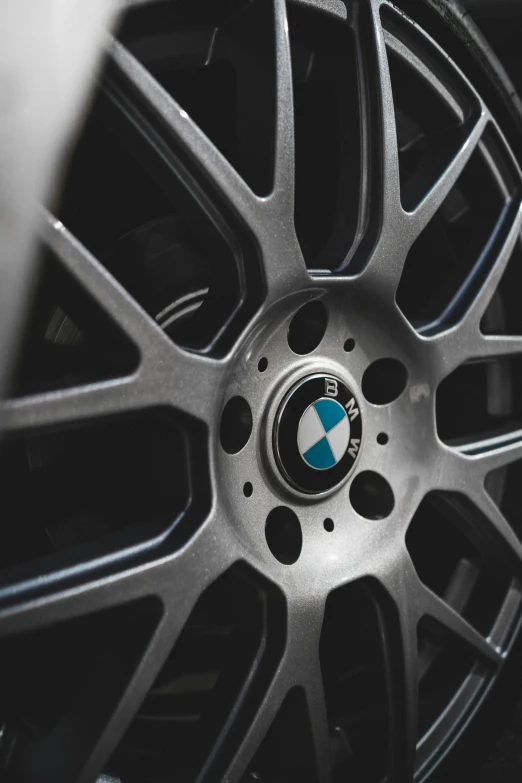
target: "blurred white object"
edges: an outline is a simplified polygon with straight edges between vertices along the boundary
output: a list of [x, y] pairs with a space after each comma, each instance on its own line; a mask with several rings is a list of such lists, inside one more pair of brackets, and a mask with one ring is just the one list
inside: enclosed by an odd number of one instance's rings
[[3, 390], [8, 362], [13, 348], [13, 336], [20, 323], [31, 278], [31, 267], [35, 244], [36, 203], [46, 198], [59, 180], [58, 174], [75, 127], [81, 118], [100, 56], [107, 28], [112, 26], [118, 0], [1, 0], [0, 5], [0, 367], [0, 394]]

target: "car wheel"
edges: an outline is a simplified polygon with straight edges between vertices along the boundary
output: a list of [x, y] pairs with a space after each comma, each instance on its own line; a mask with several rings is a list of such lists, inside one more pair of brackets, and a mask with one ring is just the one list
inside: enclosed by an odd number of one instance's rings
[[58, 203], [42, 210], [39, 279], [2, 418], [3, 523], [0, 534], [0, 766], [5, 780], [17, 783], [206, 783], [368, 783], [449, 780], [470, 776], [520, 688], [516, 667], [522, 604], [520, 494], [522, 317], [520, 312], [522, 200], [520, 103], [501, 67], [459, 5], [449, 1], [303, 0], [180, 0], [176, 2], [131, 2], [107, 54], [93, 106], [72, 157]]

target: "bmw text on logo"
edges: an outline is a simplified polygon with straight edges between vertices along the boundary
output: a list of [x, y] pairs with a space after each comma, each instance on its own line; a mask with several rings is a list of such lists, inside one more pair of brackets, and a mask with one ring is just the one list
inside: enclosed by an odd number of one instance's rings
[[304, 379], [291, 389], [284, 399], [279, 409], [274, 430], [274, 451], [279, 468], [286, 480], [296, 488], [308, 494], [325, 492], [341, 483], [351, 472], [359, 453], [362, 436], [362, 422], [359, 406], [353, 394], [343, 382], [333, 376], [315, 375]]

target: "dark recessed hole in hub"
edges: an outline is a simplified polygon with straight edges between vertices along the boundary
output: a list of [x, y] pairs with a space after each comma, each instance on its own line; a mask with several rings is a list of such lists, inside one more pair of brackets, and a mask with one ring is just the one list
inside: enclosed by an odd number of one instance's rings
[[300, 523], [298, 517], [290, 508], [280, 506], [274, 509], [270, 512], [266, 520], [265, 533], [267, 543], [274, 557], [282, 563], [288, 565], [295, 563], [298, 559], [300, 555], [302, 547], [302, 533]]
[[252, 429], [252, 415], [250, 407], [246, 400], [240, 396], [236, 396], [229, 400], [226, 405], [221, 416], [220, 433], [221, 444], [224, 450], [230, 454], [236, 454], [245, 446], [249, 439]]
[[304, 355], [310, 353], [318, 347], [325, 333], [328, 321], [328, 312], [324, 304], [319, 301], [315, 300], [305, 305], [296, 313], [291, 322], [288, 333], [288, 342], [289, 346], [293, 352], [299, 355]]
[[348, 338], [345, 342], [343, 347], [345, 352], [352, 352], [355, 347], [355, 340], [352, 338]]
[[253, 486], [251, 482], [246, 482], [243, 487], [243, 491], [244, 495], [248, 498], [252, 496], [253, 492]]
[[381, 445], [385, 445], [387, 444], [389, 440], [389, 436], [385, 433], [379, 433], [377, 437], [377, 442]]
[[406, 368], [402, 363], [394, 359], [382, 359], [376, 361], [369, 366], [363, 375], [362, 384], [363, 394], [368, 401], [376, 405], [382, 405], [390, 403], [397, 399], [404, 390], [407, 384], [408, 377]]
[[268, 366], [268, 361], [266, 357], [263, 357], [259, 360], [258, 365], [258, 371], [261, 373], [265, 372]]
[[392, 489], [388, 483], [383, 477], [376, 473], [371, 471], [366, 471], [359, 474], [352, 483], [350, 490], [350, 498], [352, 505], [356, 512], [367, 519], [378, 520], [386, 518], [392, 512], [394, 505], [394, 497]]
[[329, 532], [333, 532], [334, 528], [334, 523], [332, 519], [328, 518], [326, 518], [323, 524], [325, 531]]

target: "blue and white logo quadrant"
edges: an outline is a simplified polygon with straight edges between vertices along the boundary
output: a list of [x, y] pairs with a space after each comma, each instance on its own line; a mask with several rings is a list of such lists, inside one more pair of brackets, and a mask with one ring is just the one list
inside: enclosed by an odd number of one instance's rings
[[322, 398], [310, 405], [304, 413], [299, 424], [297, 437], [299, 453], [305, 462], [316, 470], [326, 470], [333, 467], [342, 459], [349, 445], [350, 433], [350, 422], [345, 410], [338, 402], [330, 398]]

